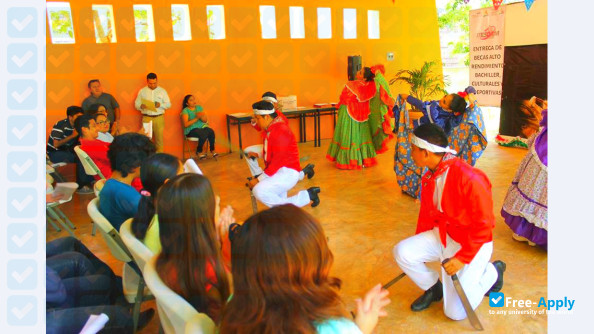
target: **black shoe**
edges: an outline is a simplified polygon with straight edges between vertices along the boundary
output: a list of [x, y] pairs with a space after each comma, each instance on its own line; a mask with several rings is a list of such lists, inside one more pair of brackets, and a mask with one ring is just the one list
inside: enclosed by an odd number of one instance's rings
[[302, 170], [309, 180], [310, 179], [314, 176], [315, 173], [314, 170], [315, 165], [313, 164], [307, 164]]
[[247, 177], [247, 180], [250, 181], [253, 179], [258, 179], [258, 177], [262, 174], [259, 174], [251, 177]]
[[147, 326], [150, 322], [154, 316], [155, 312], [153, 308], [144, 311], [139, 314], [137, 329], [137, 331], [139, 331]]
[[498, 277], [496, 281], [490, 289], [485, 295], [486, 296], [490, 296], [488, 295], [492, 292], [498, 292], [502, 289], [503, 285], [503, 275], [506, 269], [506, 265], [503, 261], [497, 260], [493, 262], [493, 264], [498, 274]]
[[438, 280], [432, 287], [425, 291], [423, 295], [414, 301], [411, 305], [411, 309], [416, 312], [421, 311], [428, 308], [432, 302], [439, 301], [443, 298], [443, 292], [442, 283]]
[[311, 206], [314, 207], [318, 206], [320, 204], [320, 200], [318, 195], [321, 191], [320, 187], [310, 187], [307, 191], [312, 202]]

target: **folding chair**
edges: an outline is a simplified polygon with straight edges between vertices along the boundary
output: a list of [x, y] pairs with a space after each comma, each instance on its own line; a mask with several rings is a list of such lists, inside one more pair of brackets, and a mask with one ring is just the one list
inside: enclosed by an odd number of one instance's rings
[[[57, 232], [61, 232], [60, 227], [55, 223], [59, 223], [71, 236], [76, 237], [71, 229], [76, 229], [75, 225], [71, 222], [68, 218], [58, 207], [59, 205], [70, 201], [72, 198], [71, 196], [70, 198], [57, 201], [56, 202], [46, 203], [46, 221], [50, 223]], [[56, 172], [53, 167], [49, 165], [46, 165], [46, 182], [50, 184], [50, 189], [52, 188], [51, 185], [54, 181], [54, 177], [51, 175]]]
[[133, 316], [134, 332], [136, 332], [140, 310], [141, 303], [154, 298], [150, 292], [145, 290], [146, 285], [139, 264], [135, 262], [134, 257], [124, 243], [120, 235], [106, 218], [100, 213], [98, 208], [99, 198], [94, 198], [88, 205], [87, 210], [89, 215], [93, 221], [99, 228], [99, 230], [105, 241], [112, 255], [117, 259], [124, 262], [123, 275], [122, 279], [123, 283], [124, 296], [129, 303], [134, 304], [133, 311]]
[[[174, 292], [164, 284], [156, 270], [156, 261], [159, 255], [155, 255], [145, 266], [144, 273], [147, 285], [154, 295], [157, 303], [157, 307], [162, 328], [166, 334], [183, 333], [205, 333], [206, 334], [215, 333], [216, 327], [213, 321], [205, 314], [199, 312], [183, 298]], [[193, 331], [188, 332], [188, 328]]]
[[60, 204], [65, 203], [71, 200], [71, 197], [70, 199], [49, 203], [46, 204], [46, 210], [47, 214], [46, 219], [59, 233], [61, 230], [56, 224], [56, 222], [64, 228], [71, 236], [76, 238], [72, 230], [77, 228], [68, 218], [58, 207]]
[[[101, 184], [97, 185], [98, 180], [94, 186], [94, 192], [97, 197], [103, 186], [106, 179], [105, 177], [97, 166], [89, 156], [86, 152], [84, 152], [78, 145], [74, 147], [74, 150], [82, 164], [86, 174], [92, 176], [98, 175], [100, 178]], [[95, 237], [96, 231], [96, 225], [94, 222], [91, 235]]]
[[[199, 139], [195, 137], [187, 137], [182, 131], [184, 138], [183, 144], [182, 159], [183, 160], [187, 159], [186, 158], [186, 154], [188, 154], [188, 158], [192, 158], [191, 143], [194, 142], [197, 144], [199, 141]], [[180, 118], [182, 122], [182, 130], [183, 132], [183, 118]], [[209, 141], [207, 139], [204, 145], [208, 145]], [[216, 156], [214, 157], [215, 161], [218, 161]]]
[[133, 233], [131, 227], [133, 218], [130, 218], [123, 223], [120, 228], [120, 234], [123, 241], [141, 270], [143, 271], [146, 263], [154, 256], [153, 252], [149, 248], [144, 245], [142, 241], [138, 240]]
[[87, 153], [85, 152], [78, 145], [74, 147], [74, 150], [82, 164], [84, 168], [86, 174], [92, 176], [98, 175], [102, 180], [106, 179], [104, 175], [102, 174], [100, 170], [90, 157], [89, 157]]
[[[191, 143], [194, 142], [198, 143], [199, 139], [195, 137], [188, 137], [184, 135], [183, 150], [182, 157], [184, 161], [187, 153], [189, 158], [192, 158]], [[205, 145], [204, 143], [205, 146], [209, 145], [209, 140], [206, 140]], [[214, 157], [215, 161], [219, 161], [215, 155]]]

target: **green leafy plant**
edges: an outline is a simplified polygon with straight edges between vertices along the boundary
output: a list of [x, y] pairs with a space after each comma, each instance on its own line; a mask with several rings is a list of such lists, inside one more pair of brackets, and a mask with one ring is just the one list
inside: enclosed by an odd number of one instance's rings
[[404, 82], [410, 86], [410, 95], [420, 100], [425, 101], [425, 99], [431, 97], [438, 93], [448, 94], [444, 87], [449, 82], [449, 78], [433, 72], [433, 67], [437, 64], [434, 60], [430, 62], [425, 62], [420, 69], [406, 70], [399, 70], [389, 82], [392, 85], [398, 82]]
[[[448, 44], [453, 47], [450, 54], [458, 54], [463, 55], [465, 66], [469, 66], [470, 61], [469, 56], [469, 11], [471, 10], [471, 6], [463, 2], [463, 0], [451, 0], [446, 6], [445, 11], [439, 15], [438, 20], [439, 29], [459, 30], [461, 33], [457, 40]], [[480, 8], [490, 7], [493, 6], [492, 0], [480, 0]]]

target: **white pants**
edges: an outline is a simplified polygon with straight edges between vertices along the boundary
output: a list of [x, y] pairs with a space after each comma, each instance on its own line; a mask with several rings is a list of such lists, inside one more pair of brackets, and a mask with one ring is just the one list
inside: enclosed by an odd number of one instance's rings
[[[250, 170], [252, 176], [261, 175], [263, 171], [259, 164], [257, 159], [252, 159], [246, 156], [244, 156]], [[258, 155], [258, 158], [263, 158], [263, 144], [253, 145], [246, 148], [244, 150], [245, 153], [254, 153]], [[304, 175], [303, 171], [299, 171], [299, 181], [304, 179]]]
[[269, 176], [264, 173], [260, 175], [258, 184], [252, 190], [255, 197], [261, 202], [269, 207], [285, 204], [292, 204], [296, 206], [301, 207], [308, 205], [310, 201], [309, 193], [305, 190], [300, 191], [297, 195], [290, 197], [287, 196], [287, 192], [294, 187], [299, 180], [303, 178], [303, 173], [286, 167], [282, 167], [274, 175]]
[[[447, 235], [445, 250], [440, 240], [438, 226], [432, 230], [424, 232], [404, 240], [397, 244], [393, 250], [394, 258], [401, 269], [423, 290], [427, 290], [435, 284], [439, 278], [438, 273], [426, 266], [424, 262], [442, 261], [447, 258], [452, 258], [462, 246]], [[493, 242], [484, 243], [470, 263], [465, 265], [457, 274], [463, 288], [473, 309], [477, 308], [486, 293], [496, 281], [498, 274], [493, 264], [489, 262], [493, 248]], [[444, 304], [444, 312], [446, 316], [454, 320], [461, 320], [466, 318], [467, 316], [461, 301], [455, 289], [451, 278], [442, 267], [442, 273]]]

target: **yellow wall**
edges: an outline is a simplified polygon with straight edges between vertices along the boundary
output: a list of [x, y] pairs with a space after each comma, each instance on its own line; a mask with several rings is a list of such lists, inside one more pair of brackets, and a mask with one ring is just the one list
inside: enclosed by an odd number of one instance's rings
[[[170, 1], [158, 0], [152, 1], [155, 25], [156, 42], [138, 43], [135, 39], [132, 5], [138, 1], [123, 0], [96, 2], [96, 4], [113, 4], [116, 26], [117, 44], [96, 44], [90, 7], [93, 1], [71, 1], [76, 43], [72, 45], [52, 45], [48, 28], [47, 35], [47, 125], [48, 132], [54, 122], [65, 117], [66, 106], [79, 105], [88, 94], [86, 86], [89, 79], [100, 78], [106, 91], [115, 96], [122, 109], [122, 124], [135, 128], [140, 127], [140, 116], [133, 106], [138, 89], [144, 86], [146, 74], [154, 70], [158, 75], [160, 85], [167, 90], [173, 104], [166, 114], [165, 151], [181, 156], [182, 135], [179, 115], [184, 94], [194, 94], [207, 113], [219, 138], [226, 138], [225, 113], [250, 111], [252, 102], [258, 101], [264, 91], [271, 90], [280, 95], [297, 94], [299, 106], [308, 106], [321, 102], [336, 102], [346, 79], [347, 55], [362, 54], [364, 65], [382, 63], [386, 66], [388, 79], [398, 69], [418, 68], [426, 60], [437, 60], [441, 64], [435, 0], [396, 1], [394, 5], [391, 0], [361, 1], [346, 0], [295, 1], [279, 0], [272, 2], [223, 1], [189, 2], [192, 25], [192, 41], [173, 41], [171, 26]], [[206, 4], [225, 4], [226, 40], [209, 40], [206, 23]], [[261, 40], [258, 5], [262, 5], [276, 5], [277, 40]], [[289, 6], [304, 6], [306, 39], [290, 40]], [[317, 40], [317, 7], [332, 7], [333, 38], [329, 40]], [[342, 8], [357, 8], [357, 40], [343, 40]], [[367, 13], [370, 9], [380, 11], [380, 40], [367, 39]], [[256, 143], [259, 139], [254, 130], [244, 127], [244, 145]], [[322, 138], [328, 138], [333, 134], [332, 123], [329, 118], [322, 121]], [[391, 62], [386, 61], [386, 52], [394, 52], [396, 58]], [[313, 123], [308, 125], [308, 139], [313, 140]], [[232, 128], [232, 141], [237, 144], [236, 129]], [[222, 152], [226, 150], [223, 142], [217, 149]], [[403, 87], [392, 88], [394, 94]], [[292, 121], [296, 133], [297, 121]]]
[[529, 45], [540, 44], [547, 44], [548, 39], [547, 36], [548, 29], [547, 22], [547, 0], [539, 0], [534, 2], [530, 10], [528, 12], [524, 3], [519, 3], [507, 5], [505, 17], [505, 46]]

